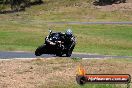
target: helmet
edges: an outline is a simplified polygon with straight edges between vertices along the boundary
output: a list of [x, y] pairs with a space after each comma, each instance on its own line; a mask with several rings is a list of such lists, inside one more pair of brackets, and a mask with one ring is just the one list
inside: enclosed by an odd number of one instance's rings
[[67, 37], [68, 36], [72, 36], [72, 30], [71, 29], [67, 29], [65, 33]]

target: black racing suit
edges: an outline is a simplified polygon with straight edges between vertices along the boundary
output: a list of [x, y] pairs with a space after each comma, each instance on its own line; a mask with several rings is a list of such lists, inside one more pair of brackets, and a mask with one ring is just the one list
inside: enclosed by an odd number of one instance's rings
[[74, 35], [69, 36], [65, 35], [65, 46], [67, 49], [68, 50], [73, 50], [75, 46], [76, 42], [76, 39]]

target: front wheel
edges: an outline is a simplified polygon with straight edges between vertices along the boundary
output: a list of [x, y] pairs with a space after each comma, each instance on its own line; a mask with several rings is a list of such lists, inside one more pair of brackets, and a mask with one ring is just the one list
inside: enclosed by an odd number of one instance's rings
[[72, 54], [73, 48], [74, 50], [75, 45], [74, 44], [70, 50], [69, 48], [67, 52], [66, 53], [66, 57], [70, 57]]
[[40, 46], [36, 49], [35, 54], [37, 56], [41, 56], [43, 54], [44, 50], [44, 49], [46, 45], [41, 45], [43, 46]]
[[72, 53], [71, 49], [70, 51], [69, 49], [66, 54], [66, 57], [70, 57]]
[[58, 52], [57, 51], [56, 56], [62, 57], [63, 54], [61, 50], [60, 52]]

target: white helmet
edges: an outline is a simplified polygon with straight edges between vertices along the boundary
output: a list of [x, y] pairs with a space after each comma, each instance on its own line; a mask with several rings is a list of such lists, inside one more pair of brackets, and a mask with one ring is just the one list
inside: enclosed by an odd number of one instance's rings
[[67, 36], [71, 36], [72, 34], [72, 30], [71, 29], [67, 29], [65, 33]]

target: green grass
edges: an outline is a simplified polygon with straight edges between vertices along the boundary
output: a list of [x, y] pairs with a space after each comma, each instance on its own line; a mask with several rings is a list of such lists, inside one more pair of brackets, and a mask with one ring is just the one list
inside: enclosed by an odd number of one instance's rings
[[111, 84], [87, 84], [83, 86], [78, 86], [74, 88], [124, 88], [122, 87], [118, 85], [118, 86]]
[[45, 38], [48, 34], [48, 28], [52, 28], [56, 31], [60, 31], [63, 32], [67, 29], [65, 28], [72, 28], [74, 33], [77, 38], [77, 45], [74, 51], [76, 52], [80, 52], [95, 53], [102, 54], [121, 55], [126, 55], [130, 56], [132, 51], [132, 39], [131, 34], [132, 36], [132, 29], [131, 31], [132, 26], [130, 25], [59, 25], [51, 24], [39, 23], [35, 21], [4, 21], [2, 22], [1, 20], [0, 29], [0, 50], [14, 51], [18, 50], [31, 51], [35, 52], [34, 51], [39, 45], [43, 44], [44, 40], [44, 36]]
[[44, 23], [48, 21], [52, 22], [69, 21], [81, 21], [85, 22], [92, 21], [90, 22], [97, 21], [130, 21], [132, 20], [132, 16], [131, 15], [132, 11], [122, 11], [122, 10], [110, 12], [111, 11], [102, 11], [93, 7], [91, 3], [92, 0], [82, 0], [72, 0], [74, 1], [68, 0], [45, 0], [43, 4], [30, 7], [32, 8], [27, 8], [25, 12], [12, 13], [8, 14], [0, 14], [0, 51], [14, 51], [18, 50], [23, 51], [30, 51], [34, 52], [35, 49], [44, 42], [44, 36], [45, 38], [47, 34], [48, 36], [48, 29], [51, 28], [55, 29], [57, 31], [64, 31], [68, 28], [72, 28], [75, 35], [76, 35], [77, 39], [77, 45], [74, 51], [76, 52], [80, 52], [95, 53], [101, 54], [122, 55], [128, 55], [128, 56], [132, 55], [132, 29], [131, 31], [132, 26], [130, 25], [73, 25], [65, 24], [61, 25], [57, 24], [46, 24]]
[[98, 53], [101, 54], [124, 55], [132, 55], [131, 53], [132, 51], [132, 34], [131, 25], [47, 25], [43, 23], [38, 23], [34, 21], [35, 22], [27, 21], [28, 22], [20, 21], [10, 21], [6, 22], [7, 24], [3, 23], [6, 21], [2, 22], [1, 21], [0, 28], [1, 26], [0, 33], [0, 50], [15, 50], [34, 51], [39, 45], [43, 44], [44, 40], [44, 36], [45, 38], [47, 34], [48, 36], [48, 28], [52, 28], [56, 31], [59, 31], [64, 32], [66, 28], [72, 28], [74, 33], [77, 38], [77, 45], [74, 51], [77, 52]]
[[[56, 85], [55, 87], [55, 85], [52, 87], [48, 87], [47, 85], [46, 88], [126, 88], [128, 86], [126, 85], [123, 87], [119, 85], [118, 86], [114, 84], [89, 84], [81, 85], [81, 86], [77, 84], [71, 85], [64, 85], [66, 86], [59, 84], [61, 85]], [[46, 85], [42, 85], [40, 86], [36, 87], [38, 88], [44, 88], [45, 86]]]

